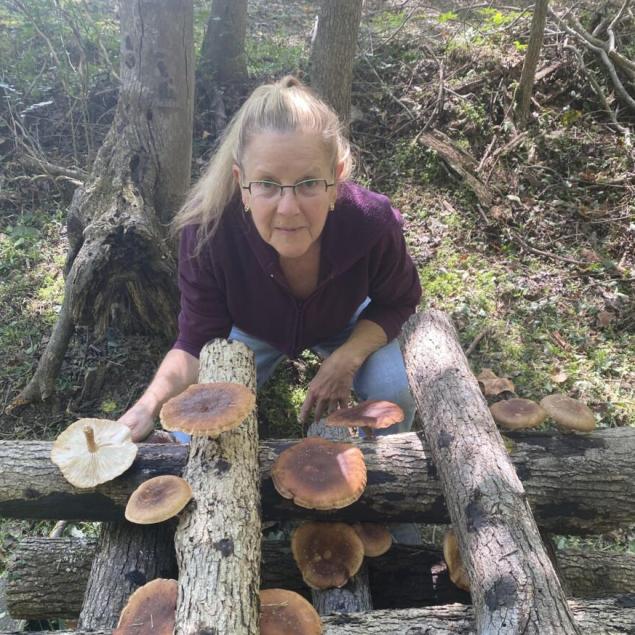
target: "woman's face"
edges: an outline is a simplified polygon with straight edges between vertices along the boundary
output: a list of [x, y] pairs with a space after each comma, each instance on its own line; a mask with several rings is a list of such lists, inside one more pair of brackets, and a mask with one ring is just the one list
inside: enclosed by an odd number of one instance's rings
[[234, 175], [242, 187], [255, 182], [265, 182], [252, 187], [252, 191], [241, 189], [244, 206], [249, 209], [258, 232], [262, 239], [274, 248], [283, 259], [301, 258], [318, 244], [331, 204], [335, 202], [336, 186], [326, 188], [323, 182], [310, 182], [297, 188], [295, 194], [292, 188], [285, 188], [281, 194], [275, 184], [291, 185], [310, 180], [321, 180], [331, 184], [335, 182], [332, 166], [319, 137], [313, 133], [297, 131], [288, 133], [270, 132], [259, 133], [252, 138], [245, 150], [241, 168], [234, 166]]

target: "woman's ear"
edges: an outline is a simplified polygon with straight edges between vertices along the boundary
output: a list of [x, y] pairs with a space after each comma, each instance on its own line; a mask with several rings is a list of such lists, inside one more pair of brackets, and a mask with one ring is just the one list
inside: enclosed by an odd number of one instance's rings
[[240, 168], [235, 162], [232, 166], [232, 174], [235, 181], [237, 185], [240, 190], [241, 198], [245, 207], [249, 207], [249, 191], [242, 188], [242, 184]]
[[232, 166], [232, 174], [238, 186], [240, 187], [241, 183], [240, 172], [240, 168], [235, 162]]
[[345, 166], [345, 162], [342, 160], [337, 163], [335, 171], [335, 178], [336, 182], [340, 182], [342, 180], [342, 176], [344, 172]]

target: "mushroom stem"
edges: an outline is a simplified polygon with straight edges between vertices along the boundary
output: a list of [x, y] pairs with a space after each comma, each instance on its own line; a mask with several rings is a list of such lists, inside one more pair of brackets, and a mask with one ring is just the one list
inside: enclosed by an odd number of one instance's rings
[[88, 425], [82, 428], [86, 438], [88, 449], [91, 453], [97, 452], [98, 448], [97, 443], [96, 445], [95, 440], [93, 428]]

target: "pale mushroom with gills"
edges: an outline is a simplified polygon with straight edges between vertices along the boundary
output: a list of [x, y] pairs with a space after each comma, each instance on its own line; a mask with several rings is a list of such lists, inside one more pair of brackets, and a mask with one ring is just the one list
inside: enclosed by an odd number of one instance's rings
[[66, 428], [55, 440], [51, 452], [51, 459], [60, 469], [66, 480], [77, 488], [91, 488], [114, 479], [124, 473], [133, 463], [137, 453], [137, 447], [132, 440], [130, 428], [116, 421], [90, 418], [85, 418], [77, 421]]
[[562, 394], [552, 394], [542, 399], [540, 404], [551, 418], [558, 424], [558, 426], [567, 430], [582, 432], [590, 432], [595, 428], [596, 422], [594, 414], [586, 405], [579, 401]]
[[392, 545], [392, 536], [388, 528], [383, 525], [376, 523], [355, 523], [351, 525], [361, 540], [364, 548], [364, 555], [368, 557], [377, 557], [387, 552]]
[[503, 428], [507, 430], [517, 430], [537, 427], [543, 423], [547, 416], [547, 412], [538, 404], [530, 400], [522, 398], [515, 398], [507, 400], [501, 401], [495, 403], [490, 406], [490, 411], [495, 421]]
[[320, 618], [316, 610], [307, 600], [297, 593], [287, 590], [274, 588], [260, 591], [260, 635], [321, 635], [323, 631]]
[[326, 425], [331, 426], [361, 428], [367, 437], [375, 438], [375, 430], [387, 428], [404, 420], [404, 413], [400, 406], [392, 402], [381, 400], [367, 400], [355, 406], [336, 410], [326, 418]]
[[203, 384], [193, 384], [184, 391], [166, 402], [160, 410], [160, 420], [164, 430], [184, 432], [192, 436], [204, 436], [216, 439], [221, 433], [229, 431], [239, 426], [254, 409], [256, 398], [254, 392], [241, 384], [226, 382], [214, 382]]
[[126, 606], [121, 613], [117, 628], [113, 631], [113, 635], [173, 635], [175, 625], [178, 584], [176, 580], [157, 578], [137, 589], [129, 598]]
[[290, 499], [298, 506], [310, 509], [323, 510], [331, 510], [343, 508], [358, 500], [365, 488], [367, 479], [366, 466], [362, 452], [352, 444], [331, 441], [317, 437], [311, 437], [302, 440], [283, 451], [274, 462], [271, 472], [273, 484], [278, 493], [285, 498]]
[[345, 585], [359, 570], [362, 564], [364, 555], [364, 547], [360, 538], [350, 525], [343, 523], [307, 522], [293, 531], [291, 542], [291, 547], [294, 559], [306, 584], [313, 589], [339, 588]]
[[443, 544], [443, 551], [444, 559], [447, 565], [450, 579], [457, 587], [465, 591], [470, 591], [469, 578], [463, 563], [457, 540], [453, 530], [449, 529], [445, 534]]
[[175, 516], [183, 510], [192, 497], [192, 491], [190, 486], [183, 478], [173, 475], [162, 475], [147, 480], [138, 487], [129, 498], [125, 511], [125, 516], [128, 521], [138, 524], [151, 524], [163, 522]]

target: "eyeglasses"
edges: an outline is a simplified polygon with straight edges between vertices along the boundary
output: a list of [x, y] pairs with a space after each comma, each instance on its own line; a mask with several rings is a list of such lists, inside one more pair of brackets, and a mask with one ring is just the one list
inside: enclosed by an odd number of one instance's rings
[[266, 180], [254, 181], [250, 182], [246, 185], [241, 185], [242, 189], [248, 190], [252, 196], [270, 200], [281, 198], [285, 188], [292, 189], [296, 196], [304, 199], [315, 198], [320, 196], [327, 192], [329, 187], [335, 186], [335, 183], [329, 183], [324, 179], [307, 179], [292, 185], [283, 185], [273, 181]]

